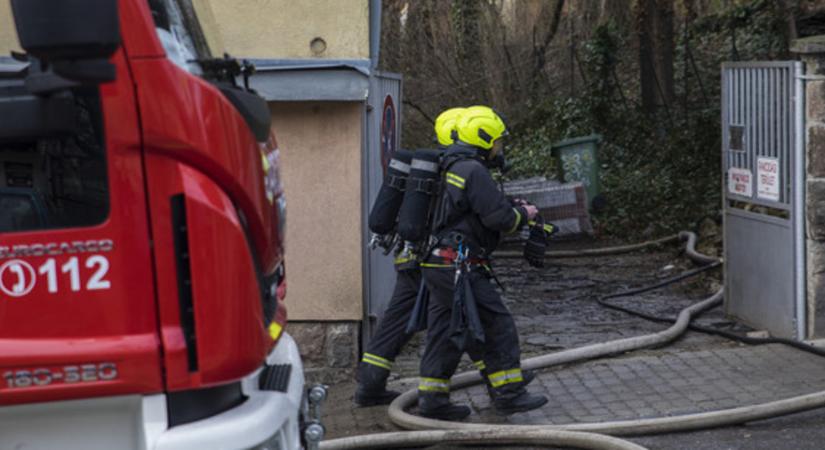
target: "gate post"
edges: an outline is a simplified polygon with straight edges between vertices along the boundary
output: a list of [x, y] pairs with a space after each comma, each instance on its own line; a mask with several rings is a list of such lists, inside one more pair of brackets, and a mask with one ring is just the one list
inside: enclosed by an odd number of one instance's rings
[[825, 35], [820, 35], [794, 41], [790, 49], [798, 55], [805, 64], [806, 110], [805, 150], [806, 162], [805, 180], [806, 242], [806, 262], [808, 335], [808, 339], [825, 338]]

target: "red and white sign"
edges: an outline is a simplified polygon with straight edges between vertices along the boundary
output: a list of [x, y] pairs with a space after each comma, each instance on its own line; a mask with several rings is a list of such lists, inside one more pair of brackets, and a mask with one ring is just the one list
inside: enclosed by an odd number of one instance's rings
[[757, 162], [757, 197], [761, 199], [776, 201], [780, 201], [779, 188], [780, 184], [779, 163], [778, 158], [760, 157]]
[[728, 191], [732, 194], [748, 197], [752, 196], [753, 177], [751, 171], [747, 169], [737, 168], [730, 168], [728, 171]]

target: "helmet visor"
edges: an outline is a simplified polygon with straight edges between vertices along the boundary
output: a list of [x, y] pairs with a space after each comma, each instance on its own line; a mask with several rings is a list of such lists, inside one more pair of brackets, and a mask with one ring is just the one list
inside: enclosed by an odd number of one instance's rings
[[504, 143], [503, 145], [503, 140], [500, 138], [495, 140], [491, 149], [490, 150], [490, 159], [494, 159], [496, 155], [503, 153]]

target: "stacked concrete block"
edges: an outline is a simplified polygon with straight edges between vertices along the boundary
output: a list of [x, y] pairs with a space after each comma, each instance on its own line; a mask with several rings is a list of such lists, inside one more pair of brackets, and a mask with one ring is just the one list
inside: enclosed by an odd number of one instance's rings
[[537, 206], [545, 220], [551, 222], [559, 228], [558, 236], [565, 236], [569, 237], [593, 233], [593, 229], [588, 210], [588, 200], [584, 185], [579, 182], [561, 184], [554, 180], [548, 180], [542, 176], [503, 183], [506, 195], [516, 198], [521, 198]]

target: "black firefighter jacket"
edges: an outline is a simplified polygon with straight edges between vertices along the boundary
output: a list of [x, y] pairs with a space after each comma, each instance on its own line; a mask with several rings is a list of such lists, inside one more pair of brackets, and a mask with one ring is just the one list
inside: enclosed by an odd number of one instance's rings
[[527, 212], [523, 206], [514, 206], [499, 189], [496, 183], [478, 155], [477, 148], [460, 143], [456, 143], [447, 148], [442, 163], [442, 182], [444, 187], [438, 200], [433, 223], [433, 232], [438, 239], [445, 239], [453, 232], [462, 233], [473, 257], [485, 257], [490, 255], [498, 245], [502, 232], [513, 232], [527, 223]]

